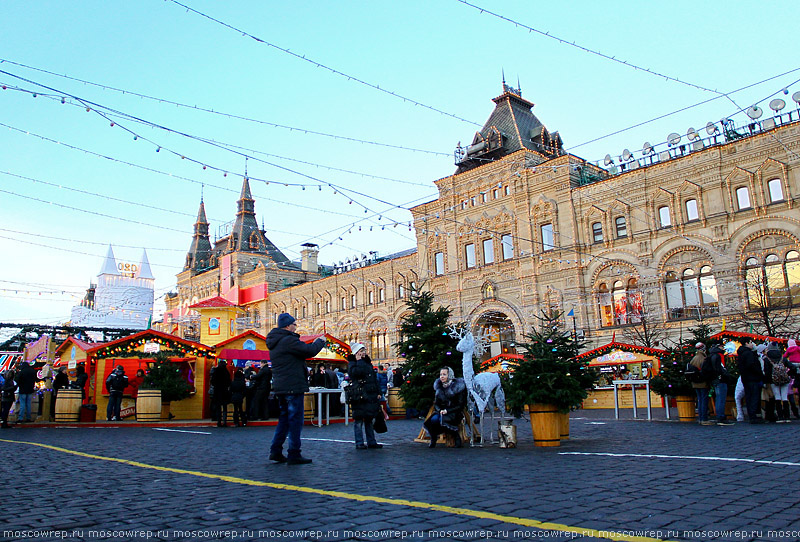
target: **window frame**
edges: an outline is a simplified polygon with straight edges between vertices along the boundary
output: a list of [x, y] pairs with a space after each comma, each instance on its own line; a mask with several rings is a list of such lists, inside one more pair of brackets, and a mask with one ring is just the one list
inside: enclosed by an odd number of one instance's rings
[[[542, 252], [547, 252], [555, 249], [555, 235], [554, 226], [552, 222], [544, 224], [540, 225], [540, 232], [542, 244]], [[549, 241], [548, 243], [547, 237], [549, 237]]]
[[[627, 237], [627, 219], [623, 216], [619, 216], [615, 218], [615, 224], [616, 236], [618, 239]], [[622, 233], [619, 231], [622, 230]]]
[[658, 207], [658, 212], [659, 228], [662, 229], [672, 227], [671, 210], [669, 205], [663, 205]]
[[[736, 204], [739, 211], [749, 210], [753, 208], [753, 204], [752, 199], [750, 196], [750, 190], [748, 186], [738, 186], [734, 191]], [[742, 200], [741, 194], [745, 194], [747, 199], [747, 206], [741, 206]]]
[[464, 245], [465, 267], [467, 269], [474, 269], [477, 265], [476, 257], [475, 244], [474, 243], [467, 243]]
[[[684, 207], [686, 214], [687, 222], [699, 221], [699, 208], [697, 199], [693, 198], [689, 198], [684, 203]], [[691, 208], [689, 204], [693, 204]], [[694, 215], [692, 217], [692, 210]]]
[[[786, 201], [786, 197], [784, 193], [782, 179], [776, 177], [768, 180], [767, 183], [767, 192], [770, 199], [770, 203], [777, 203]], [[780, 198], [775, 199], [773, 192], [773, 186], [777, 187], [780, 193]]]
[[444, 275], [444, 252], [440, 251], [434, 253], [434, 276], [440, 276]]
[[[507, 261], [514, 258], [514, 252], [513, 239], [512, 235], [510, 233], [501, 235], [501, 242], [503, 261]], [[506, 244], [506, 240], [511, 241]], [[506, 247], [509, 247], [507, 253]]]
[[591, 230], [592, 240], [593, 244], [603, 243], [604, 239], [602, 222], [598, 221], [591, 224]]
[[[495, 259], [493, 238], [482, 239], [483, 261], [484, 265], [489, 265], [495, 263]], [[488, 244], [488, 251], [487, 248], [487, 242]]]

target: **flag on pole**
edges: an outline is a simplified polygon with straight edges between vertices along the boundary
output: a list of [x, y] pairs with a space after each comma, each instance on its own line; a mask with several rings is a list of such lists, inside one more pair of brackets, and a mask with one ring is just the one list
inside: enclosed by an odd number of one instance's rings
[[570, 310], [567, 316], [574, 317], [574, 308]]
[[151, 314], [148, 319], [147, 325], [147, 329], [151, 329], [152, 327], [152, 314]]

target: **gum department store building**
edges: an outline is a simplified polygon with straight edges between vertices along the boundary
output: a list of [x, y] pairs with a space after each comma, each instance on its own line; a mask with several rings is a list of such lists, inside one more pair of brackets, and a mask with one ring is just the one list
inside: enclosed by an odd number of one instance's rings
[[736, 128], [729, 120], [669, 141], [636, 160], [628, 153], [607, 170], [565, 152], [559, 134], [546, 129], [518, 90], [505, 86], [494, 111], [468, 147], [456, 149], [456, 173], [436, 181], [438, 199], [412, 208], [417, 248], [382, 258], [368, 258], [334, 269], [317, 265], [317, 245], [304, 244], [301, 262], [291, 262], [258, 227], [248, 181], [244, 183], [231, 233], [212, 244], [202, 201], [184, 270], [177, 276], [178, 292], [168, 295], [164, 330], [199, 340], [199, 320], [191, 305], [220, 297], [238, 308], [237, 318], [230, 322], [231, 334], [252, 329], [265, 336], [281, 312], [289, 312], [299, 320], [301, 334], [329, 333], [348, 342], [356, 339], [369, 345], [373, 360], [398, 362], [391, 345], [398, 340], [398, 322], [408, 310], [404, 302], [414, 287], [432, 291], [438, 304], [451, 307], [453, 321], [470, 321], [474, 329], [486, 329], [494, 342], [485, 357], [513, 349], [542, 311], [562, 311], [565, 330], [584, 335], [589, 347], [602, 345], [643, 320], [676, 336], [699, 321], [745, 330], [737, 317], [758, 306], [789, 307], [800, 304], [800, 214], [795, 206], [800, 190], [797, 166], [800, 149], [800, 123], [788, 113]]

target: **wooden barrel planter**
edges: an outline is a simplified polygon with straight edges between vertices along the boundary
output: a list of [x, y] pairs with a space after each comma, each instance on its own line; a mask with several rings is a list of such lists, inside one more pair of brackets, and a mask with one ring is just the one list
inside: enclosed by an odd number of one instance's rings
[[82, 399], [82, 393], [80, 389], [62, 389], [57, 392], [55, 411], [55, 422], [60, 423], [79, 422]]
[[725, 409], [725, 414], [727, 418], [731, 418], [735, 420], [737, 417], [735, 398], [732, 396], [727, 396], [726, 400]]
[[139, 389], [136, 404], [136, 420], [140, 422], [157, 422], [161, 421], [161, 412], [162, 408], [161, 397], [161, 390], [143, 390]]
[[528, 405], [534, 440], [534, 445], [538, 447], [545, 447], [560, 446], [560, 427], [559, 414], [555, 405], [539, 404]]
[[559, 426], [560, 440], [569, 440], [569, 413], [559, 413]]
[[695, 419], [695, 397], [691, 396], [678, 396], [676, 399], [676, 405], [677, 405], [679, 421], [684, 422], [693, 422]]
[[315, 402], [316, 394], [306, 393], [304, 397], [304, 420], [313, 420], [315, 411]]
[[389, 414], [395, 416], [404, 416], [406, 408], [403, 400], [400, 395], [400, 388], [396, 387], [388, 389], [388, 402]]

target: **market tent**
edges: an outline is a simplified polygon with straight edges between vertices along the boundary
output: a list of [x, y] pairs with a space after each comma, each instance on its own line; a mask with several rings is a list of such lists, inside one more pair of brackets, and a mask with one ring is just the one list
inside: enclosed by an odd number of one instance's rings
[[326, 340], [326, 346], [314, 357], [309, 359], [309, 361], [317, 361], [342, 365], [348, 364], [346, 358], [350, 353], [350, 347], [346, 343], [327, 333], [322, 334], [318, 334], [301, 336], [300, 340], [307, 343], [310, 343], [321, 337]]

